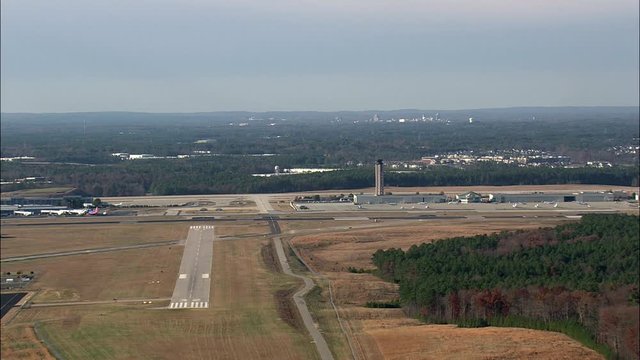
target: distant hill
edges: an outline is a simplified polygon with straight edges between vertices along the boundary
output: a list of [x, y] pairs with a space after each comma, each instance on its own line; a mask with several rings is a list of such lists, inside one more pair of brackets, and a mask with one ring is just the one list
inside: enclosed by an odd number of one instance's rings
[[168, 122], [172, 123], [177, 120], [193, 122], [222, 122], [248, 120], [252, 119], [257, 120], [282, 119], [301, 121], [329, 121], [338, 118], [347, 121], [368, 119], [377, 114], [381, 119], [396, 118], [418, 118], [422, 116], [433, 116], [437, 113], [442, 118], [453, 120], [465, 120], [471, 117], [484, 121], [519, 120], [523, 121], [538, 120], [555, 120], [596, 119], [604, 117], [611, 119], [620, 118], [638, 118], [640, 113], [637, 106], [598, 106], [594, 107], [519, 107], [451, 110], [425, 109], [374, 110], [321, 112], [317, 111], [272, 111], [268, 112], [228, 111], [185, 113], [104, 112], [39, 113], [0, 113], [1, 122], [48, 122], [77, 123], [81, 121], [94, 122], [108, 122], [112, 124], [138, 122], [144, 123], [150, 121], [157, 123]]

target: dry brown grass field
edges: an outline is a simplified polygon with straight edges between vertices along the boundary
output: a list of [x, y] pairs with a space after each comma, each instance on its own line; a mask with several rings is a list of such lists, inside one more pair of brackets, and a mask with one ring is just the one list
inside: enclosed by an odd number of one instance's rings
[[309, 265], [319, 272], [345, 271], [349, 266], [367, 268], [372, 268], [371, 257], [376, 250], [395, 247], [405, 249], [414, 244], [419, 244], [449, 237], [471, 235], [498, 232], [502, 230], [534, 228], [551, 226], [567, 219], [563, 218], [552, 219], [542, 218], [513, 218], [515, 219], [477, 220], [467, 219], [433, 220], [422, 222], [412, 222], [392, 220], [388, 220], [378, 223], [379, 227], [368, 229], [354, 229], [350, 231], [331, 232], [315, 235], [306, 235], [293, 238], [292, 242], [300, 251]]
[[364, 332], [374, 340], [381, 359], [535, 359], [555, 360], [564, 359], [582, 359], [589, 360], [604, 359], [601, 355], [590, 349], [584, 347], [564, 334], [517, 328], [458, 328], [454, 325], [432, 325], [410, 324], [402, 320], [388, 319], [390, 320], [367, 320], [360, 322]]
[[[214, 242], [210, 309], [167, 310], [167, 301], [148, 305], [119, 303], [22, 309], [18, 314], [2, 331], [2, 359], [34, 358], [44, 349], [30, 332], [33, 325], [37, 324], [38, 332], [56, 353], [67, 359], [136, 359], [145, 358], [168, 359], [178, 358], [185, 359], [313, 359], [317, 357], [314, 345], [289, 308], [283, 305], [282, 294], [299, 285], [296, 281], [278, 272], [272, 263], [267, 263], [262, 249], [271, 241], [262, 236]], [[38, 302], [57, 300], [103, 300], [137, 298], [170, 297], [172, 292], [182, 253], [182, 246], [163, 247], [129, 250], [98, 254], [45, 259], [6, 265], [7, 271], [34, 269], [39, 276], [31, 287], [44, 289], [34, 300]], [[230, 236], [241, 236], [265, 232], [264, 225], [217, 227], [216, 232]], [[150, 280], [160, 280], [160, 284], [151, 283]]]
[[[172, 240], [180, 240], [186, 238], [189, 224], [185, 223], [155, 223], [127, 224], [115, 223], [111, 224], [36, 226], [13, 226], [8, 222], [3, 224], [1, 232], [3, 237], [0, 243], [1, 258], [5, 258], [24, 255], [108, 247]], [[61, 218], [61, 222], [68, 221]], [[20, 220], [13, 220], [13, 224]]]
[[28, 273], [32, 271], [36, 274], [36, 278], [29, 288], [39, 292], [33, 299], [35, 303], [53, 301], [84, 301], [111, 300], [115, 298], [147, 298], [170, 297], [178, 270], [183, 246], [164, 246], [151, 248], [126, 250], [113, 252], [58, 257], [2, 264], [2, 272], [21, 272]]

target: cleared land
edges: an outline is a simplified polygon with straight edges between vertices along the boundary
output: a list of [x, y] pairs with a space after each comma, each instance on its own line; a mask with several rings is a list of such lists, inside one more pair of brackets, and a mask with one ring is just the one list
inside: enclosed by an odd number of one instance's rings
[[369, 320], [362, 322], [364, 330], [375, 342], [382, 359], [546, 359], [550, 360], [565, 359], [587, 359], [591, 360], [604, 359], [601, 355], [592, 350], [586, 348], [563, 334], [516, 328], [499, 328], [493, 327], [478, 329], [458, 328], [453, 325], [413, 325], [398, 321], [387, 321]]

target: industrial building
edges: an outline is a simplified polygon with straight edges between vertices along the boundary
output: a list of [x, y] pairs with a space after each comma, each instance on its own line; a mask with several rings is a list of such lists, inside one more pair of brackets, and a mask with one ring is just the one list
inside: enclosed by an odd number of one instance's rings
[[540, 193], [518, 194], [490, 194], [488, 199], [492, 202], [502, 203], [529, 202], [602, 202], [627, 200], [630, 198], [628, 194], [624, 192], [580, 192], [578, 193]]
[[354, 195], [354, 204], [360, 205], [367, 204], [404, 204], [427, 203], [443, 203], [447, 201], [446, 195], [436, 194], [426, 194], [422, 195], [386, 195], [382, 196], [368, 195]]
[[572, 202], [576, 201], [576, 195], [572, 193], [559, 193], [555, 194], [551, 193], [539, 193], [517, 194], [503, 194], [498, 193], [494, 194], [489, 194], [489, 202], [502, 203], [533, 202]]

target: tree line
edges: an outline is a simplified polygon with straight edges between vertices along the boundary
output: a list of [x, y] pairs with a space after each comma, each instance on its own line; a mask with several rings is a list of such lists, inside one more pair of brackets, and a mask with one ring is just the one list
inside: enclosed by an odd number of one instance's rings
[[[29, 165], [9, 163], [2, 166], [2, 179], [11, 179], [29, 176], [41, 176], [51, 180], [54, 184], [72, 186], [90, 196], [131, 196], [148, 194], [165, 195], [239, 193], [271, 193], [339, 189], [356, 189], [374, 186], [373, 168], [354, 167], [343, 170], [323, 173], [261, 177], [252, 177], [251, 172], [266, 172], [276, 160], [250, 159], [231, 157], [221, 157], [213, 160], [143, 160], [91, 166], [56, 164]], [[399, 173], [388, 171], [385, 175], [386, 186], [414, 187], [419, 186], [523, 185], [568, 184], [604, 184], [624, 186], [638, 186], [638, 168], [633, 166], [605, 168], [524, 168], [507, 165], [490, 165], [485, 164], [464, 168], [456, 168], [443, 166], [410, 173]], [[3, 186], [3, 191], [7, 191], [36, 186], [32, 184]]]

